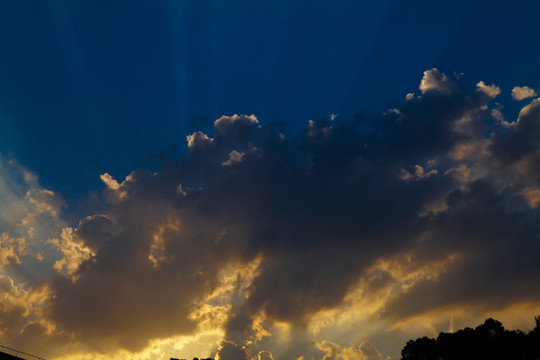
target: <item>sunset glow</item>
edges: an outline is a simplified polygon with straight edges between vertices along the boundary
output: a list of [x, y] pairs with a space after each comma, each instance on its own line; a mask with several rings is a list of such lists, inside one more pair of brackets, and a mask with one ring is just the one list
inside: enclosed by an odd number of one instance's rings
[[218, 360], [398, 360], [408, 340], [479, 325], [489, 316], [502, 321], [507, 329], [532, 330], [540, 309], [540, 86], [537, 6], [489, 1], [457, 1], [447, 5], [423, 1], [409, 5], [399, 1], [189, 1], [135, 2], [1, 1], [0, 34], [3, 46], [0, 70], [0, 344], [50, 360], [163, 360], [213, 357]]

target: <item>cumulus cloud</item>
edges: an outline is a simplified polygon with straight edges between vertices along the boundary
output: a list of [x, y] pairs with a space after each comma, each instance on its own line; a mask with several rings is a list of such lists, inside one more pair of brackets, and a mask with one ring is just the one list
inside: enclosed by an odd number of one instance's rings
[[[220, 345], [218, 352], [216, 355], [216, 360], [225, 360], [229, 359], [242, 360], [250, 360], [251, 356], [247, 353], [245, 348], [238, 345], [231, 341], [223, 341]], [[268, 359], [268, 355], [262, 352], [262, 358], [260, 353], [258, 358]], [[270, 359], [272, 358], [270, 353]]]
[[[249, 127], [250, 125], [259, 124], [257, 117], [253, 114], [249, 116], [245, 115], [239, 115], [235, 114], [231, 116], [223, 116], [218, 119], [214, 121], [214, 127], [217, 133], [226, 133], [231, 130], [234, 132], [241, 130], [245, 126]], [[236, 128], [235, 131], [231, 129]]]
[[62, 253], [62, 257], [54, 263], [53, 269], [67, 276], [71, 276], [74, 281], [77, 277], [72, 277], [74, 273], [84, 261], [89, 260], [94, 254], [89, 248], [85, 246], [82, 240], [78, 238], [78, 236], [74, 234], [72, 228], [67, 227], [63, 229], [60, 238], [50, 240], [51, 244]]
[[[535, 99], [521, 110], [515, 125], [512, 131], [499, 132], [495, 132], [492, 137], [489, 149], [492, 155], [493, 164], [499, 171], [507, 176], [515, 176], [515, 180], [523, 183], [533, 180], [536, 182], [540, 177], [540, 169], [538, 165], [540, 160], [539, 145], [537, 138], [540, 134], [540, 123], [538, 119], [540, 115], [540, 99]], [[512, 175], [512, 172], [518, 174], [518, 176]]]
[[266, 351], [260, 351], [258, 355], [258, 360], [274, 360], [273, 356], [270, 352]]
[[196, 132], [186, 137], [188, 144], [188, 148], [190, 148], [198, 146], [204, 146], [204, 144], [206, 144], [211, 143], [213, 139], [211, 139], [205, 134], [201, 132]]
[[433, 68], [433, 69], [425, 71], [419, 87], [423, 95], [424, 94], [431, 91], [438, 92], [442, 94], [448, 94], [454, 91], [455, 83], [450, 80], [446, 75], [440, 72], [437, 68]]
[[[341, 330], [346, 345], [338, 345], [332, 335], [333, 328], [362, 319], [371, 323], [376, 320], [400, 326], [413, 318], [427, 324], [435, 314], [474, 303], [485, 311], [504, 309], [523, 302], [540, 303], [540, 292], [530, 285], [540, 281], [538, 234], [540, 163], [539, 132], [540, 104], [536, 99], [521, 110], [515, 126], [507, 127], [492, 114], [503, 107], [491, 101], [501, 90], [482, 82], [470, 89], [458, 78], [432, 69], [425, 72], [420, 84], [421, 97], [414, 97], [373, 119], [369, 127], [330, 118], [307, 122], [304, 132], [294, 139], [261, 124], [254, 115], [222, 116], [214, 122], [213, 133], [196, 132], [188, 136], [186, 158], [166, 163], [160, 171], [135, 170], [120, 183], [107, 173], [103, 174], [105, 210], [68, 226], [62, 226], [47, 238], [50, 269], [55, 270], [40, 294], [42, 322], [36, 333], [54, 340], [68, 333], [73, 349], [87, 348], [99, 354], [121, 351], [138, 354], [162, 339], [200, 334], [218, 328], [223, 338], [218, 347], [211, 345], [220, 360], [249, 359], [381, 359], [380, 345], [387, 332]], [[63, 212], [56, 197], [34, 185], [25, 185], [17, 199], [36, 215], [54, 217]], [[6, 255], [0, 258], [9, 267], [29, 257], [20, 236], [5, 232]], [[10, 280], [6, 278], [0, 286], [12, 288]]]
[[118, 190], [120, 189], [120, 185], [112, 176], [107, 173], [105, 173], [100, 176], [101, 179], [108, 188], [112, 190]]
[[523, 100], [529, 98], [538, 96], [535, 90], [527, 86], [517, 86], [512, 89], [512, 95], [513, 99], [518, 100]]
[[477, 83], [476, 88], [477, 86], [477, 91], [479, 91], [487, 95], [487, 96], [491, 98], [495, 98], [497, 96], [501, 93], [501, 89], [498, 87], [494, 85], [487, 85], [482, 81], [481, 81]]

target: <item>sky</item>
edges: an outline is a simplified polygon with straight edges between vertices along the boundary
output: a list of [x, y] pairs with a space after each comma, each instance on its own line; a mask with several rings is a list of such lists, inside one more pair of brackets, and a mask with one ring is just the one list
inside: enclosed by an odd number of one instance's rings
[[167, 360], [171, 358], [215, 357], [224, 360], [397, 360], [407, 340], [479, 325], [492, 316], [511, 329], [531, 330], [540, 311], [540, 96], [539, 4], [535, 1], [330, 1], [308, 0], [244, 1], [0, 1], [0, 344], [51, 360], [104, 359]]

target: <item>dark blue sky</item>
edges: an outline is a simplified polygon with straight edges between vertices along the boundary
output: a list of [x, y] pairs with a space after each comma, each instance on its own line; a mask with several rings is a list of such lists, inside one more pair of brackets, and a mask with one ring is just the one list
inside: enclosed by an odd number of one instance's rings
[[481, 80], [498, 85], [507, 92], [516, 84], [540, 87], [540, 48], [535, 46], [540, 29], [537, 3], [533, 1], [460, 1], [444, 2], [422, 1], [284, 1], [258, 2], [238, 1], [1, 1], [0, 6], [0, 42], [2, 49], [0, 60], [0, 152], [11, 155], [40, 176], [43, 185], [62, 191], [68, 202], [91, 189], [101, 188], [99, 176], [106, 171], [121, 179], [135, 168], [152, 164], [144, 163], [145, 155], [169, 150], [176, 144], [184, 152], [186, 135], [196, 130], [210, 130], [212, 121], [224, 114], [254, 114], [266, 125], [277, 123], [288, 129], [298, 129], [310, 119], [317, 119], [335, 113], [341, 121], [353, 118], [356, 112], [382, 112], [388, 105], [402, 102], [406, 93], [416, 91], [423, 71], [435, 67], [446, 73], [462, 72], [471, 83]]
[[504, 0], [405, 1], [401, 0], [227, 0], [126, 0], [0, 0], [0, 343], [49, 359], [141, 360], [216, 356], [223, 360], [356, 359], [397, 360], [406, 340], [477, 325], [490, 316], [504, 322], [507, 327], [529, 330], [540, 311], [540, 93], [540, 1]]

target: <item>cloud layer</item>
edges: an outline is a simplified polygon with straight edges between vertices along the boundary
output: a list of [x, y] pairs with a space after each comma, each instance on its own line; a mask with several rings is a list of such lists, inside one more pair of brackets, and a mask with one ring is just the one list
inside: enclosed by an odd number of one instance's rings
[[[408, 95], [406, 103], [362, 123], [338, 122], [334, 116], [309, 122], [301, 136], [290, 138], [276, 129], [263, 126], [254, 115], [223, 116], [215, 121], [213, 134], [197, 132], [187, 137], [187, 155], [183, 160], [167, 162], [159, 172], [136, 170], [120, 182], [106, 173], [102, 174], [107, 211], [89, 217], [46, 238], [53, 275], [39, 284], [27, 285], [25, 291], [43, 298], [26, 334], [73, 351], [107, 354], [123, 349], [137, 354], [161, 339], [199, 334], [218, 329], [223, 342], [209, 346], [222, 360], [245, 359], [382, 359], [381, 353], [372, 344], [386, 335], [411, 321], [448, 313], [449, 309], [485, 313], [523, 304], [537, 310], [540, 298], [536, 285], [540, 281], [538, 211], [540, 200], [540, 102], [534, 100], [523, 108], [514, 122], [503, 121], [494, 99], [502, 90], [481, 81], [472, 89], [457, 75], [447, 76], [434, 68], [423, 73], [419, 96]], [[1, 239], [0, 264], [7, 268], [37, 254], [22, 236], [6, 232]], [[33, 211], [31, 219], [46, 213], [57, 218], [62, 204], [55, 193], [40, 188], [29, 190], [24, 198]], [[347, 330], [352, 320], [362, 317], [366, 323], [395, 324], [387, 330]], [[8, 278], [1, 279], [8, 292], [22, 291]], [[54, 355], [51, 345], [35, 348]], [[14, 313], [12, 308], [4, 307], [2, 317]]]

